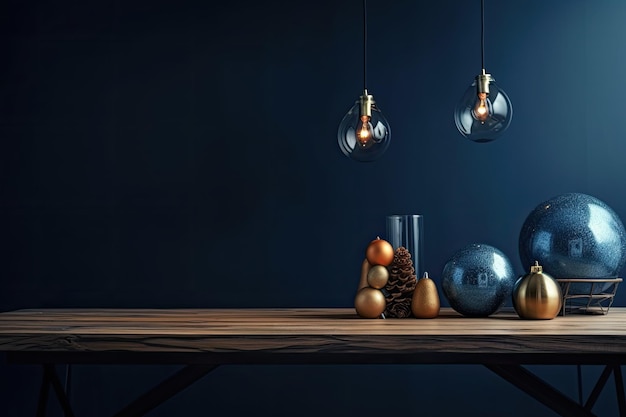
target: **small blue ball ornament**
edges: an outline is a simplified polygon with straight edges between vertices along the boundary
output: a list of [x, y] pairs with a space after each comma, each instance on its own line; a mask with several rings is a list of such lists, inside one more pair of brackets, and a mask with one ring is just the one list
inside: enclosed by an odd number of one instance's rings
[[484, 244], [470, 244], [459, 251], [445, 264], [442, 275], [442, 290], [451, 307], [460, 314], [470, 317], [486, 317], [498, 311], [511, 296], [513, 287], [516, 279], [511, 263], [505, 254], [497, 248]]
[[519, 253], [523, 266], [533, 265], [537, 261], [543, 266], [543, 270], [554, 278], [614, 278], [618, 276], [626, 261], [626, 232], [620, 218], [607, 204], [595, 197], [580, 193], [566, 193], [540, 203], [526, 218], [519, 235]]

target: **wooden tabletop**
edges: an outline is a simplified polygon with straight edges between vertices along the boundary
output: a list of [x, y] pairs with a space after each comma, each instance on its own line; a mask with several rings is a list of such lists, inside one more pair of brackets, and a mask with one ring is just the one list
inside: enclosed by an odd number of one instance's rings
[[13, 361], [34, 361], [38, 358], [48, 361], [84, 362], [133, 361], [228, 363], [474, 363], [496, 362], [535, 363], [626, 363], [626, 308], [612, 307], [607, 315], [588, 315], [572, 314], [549, 320], [522, 320], [512, 311], [499, 313], [486, 318], [465, 318], [450, 309], [443, 309], [437, 319], [362, 319], [350, 308], [243, 309], [62, 309], [22, 310], [0, 313], [0, 347]]

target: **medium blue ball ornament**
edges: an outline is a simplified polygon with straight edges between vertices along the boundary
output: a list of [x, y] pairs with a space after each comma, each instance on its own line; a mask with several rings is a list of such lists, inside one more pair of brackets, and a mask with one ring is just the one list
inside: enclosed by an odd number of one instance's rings
[[604, 202], [592, 196], [580, 193], [567, 193], [548, 200], [538, 205], [526, 218], [519, 235], [519, 254], [524, 267], [528, 267], [538, 261], [544, 271], [555, 278], [616, 278], [626, 261], [626, 232], [622, 222], [615, 212]]
[[442, 275], [442, 287], [444, 295], [453, 309], [464, 316], [475, 317], [486, 317], [496, 312], [510, 298], [516, 278], [513, 269], [509, 260], [503, 252], [496, 248], [485, 244], [471, 244], [460, 250], [445, 264]]

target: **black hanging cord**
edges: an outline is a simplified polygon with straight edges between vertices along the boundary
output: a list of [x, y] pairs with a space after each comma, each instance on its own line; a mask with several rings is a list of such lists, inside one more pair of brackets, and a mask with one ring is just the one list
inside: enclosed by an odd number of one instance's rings
[[363, 0], [363, 75], [364, 91], [367, 90], [367, 7], [366, 0]]
[[484, 0], [481, 0], [481, 66], [483, 70], [485, 69], [484, 58]]

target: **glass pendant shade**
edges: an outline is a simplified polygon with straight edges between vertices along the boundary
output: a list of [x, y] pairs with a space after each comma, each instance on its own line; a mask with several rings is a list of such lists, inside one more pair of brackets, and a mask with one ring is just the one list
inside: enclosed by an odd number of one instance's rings
[[484, 74], [476, 77], [474, 81], [467, 89], [455, 108], [454, 117], [457, 129], [466, 138], [475, 142], [489, 142], [498, 138], [510, 125], [512, 118], [512, 107], [510, 99], [504, 91], [496, 85], [495, 79], [488, 74]]
[[369, 162], [380, 158], [389, 146], [391, 135], [389, 123], [375, 104], [371, 95], [366, 94], [359, 99], [344, 117], [339, 126], [338, 131], [338, 143], [343, 154], [355, 161], [364, 162]]

